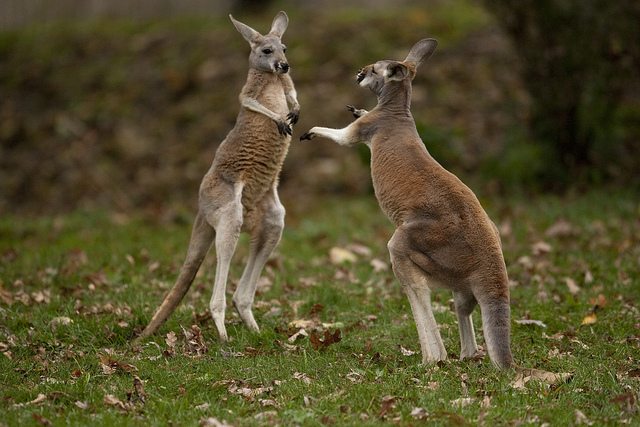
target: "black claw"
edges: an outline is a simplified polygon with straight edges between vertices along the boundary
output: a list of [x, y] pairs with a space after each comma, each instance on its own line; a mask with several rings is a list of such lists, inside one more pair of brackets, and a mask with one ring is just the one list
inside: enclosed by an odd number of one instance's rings
[[292, 130], [289, 124], [284, 121], [278, 121], [276, 122], [278, 129], [279, 133], [282, 135], [292, 135]]
[[297, 123], [299, 118], [299, 111], [291, 111], [287, 116], [287, 120], [288, 120], [290, 125], [293, 125]]
[[310, 140], [316, 135], [310, 132], [305, 132], [304, 134], [300, 136], [300, 141], [305, 140]]

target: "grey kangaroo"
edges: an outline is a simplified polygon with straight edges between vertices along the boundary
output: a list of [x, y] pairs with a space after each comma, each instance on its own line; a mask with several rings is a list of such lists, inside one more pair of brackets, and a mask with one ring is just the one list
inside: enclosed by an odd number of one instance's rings
[[293, 124], [297, 122], [300, 109], [285, 54], [286, 48], [281, 39], [288, 25], [287, 13], [281, 11], [275, 16], [269, 34], [262, 35], [250, 27], [230, 17], [233, 24], [251, 47], [248, 77], [239, 97], [241, 108], [235, 125], [218, 148], [212, 165], [201, 182], [199, 193], [199, 209], [195, 219], [187, 255], [175, 284], [155, 313], [151, 321], [138, 338], [138, 340], [152, 335], [176, 308], [188, 290], [211, 245], [215, 241], [217, 264], [210, 310], [221, 340], [229, 340], [224, 322], [226, 303], [225, 291], [230, 264], [241, 230], [246, 230], [250, 235], [250, 251], [247, 264], [233, 297], [233, 303], [244, 323], [251, 330], [260, 331], [251, 311], [258, 279], [268, 258], [280, 240], [284, 224], [285, 210], [279, 199], [277, 191], [279, 174], [290, 144]]
[[397, 227], [388, 244], [393, 270], [408, 297], [417, 328], [424, 363], [446, 359], [447, 355], [431, 308], [430, 297], [432, 288], [445, 288], [453, 291], [461, 344], [461, 359], [473, 356], [477, 349], [471, 314], [476, 304], [480, 305], [484, 335], [490, 358], [495, 365], [503, 369], [514, 367], [510, 344], [510, 313], [508, 279], [498, 231], [471, 190], [454, 175], [443, 168], [428, 152], [418, 134], [410, 109], [412, 82], [419, 65], [432, 55], [437, 45], [435, 39], [423, 39], [414, 45], [404, 61], [382, 60], [361, 69], [357, 75], [357, 82], [375, 93], [379, 102], [371, 112], [347, 106], [357, 119], [344, 129], [314, 127], [301, 136], [301, 140], [321, 136], [347, 146], [362, 142], [371, 149], [371, 172], [375, 194], [383, 211]]

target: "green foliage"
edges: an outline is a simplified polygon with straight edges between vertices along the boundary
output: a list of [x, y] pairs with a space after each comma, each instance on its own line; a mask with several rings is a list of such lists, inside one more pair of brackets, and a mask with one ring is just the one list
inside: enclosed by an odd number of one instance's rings
[[[375, 272], [369, 262], [375, 257], [388, 264], [386, 243], [393, 230], [371, 198], [330, 200], [290, 217], [282, 243], [267, 268], [256, 299], [256, 317], [263, 331], [259, 334], [248, 332], [230, 307], [226, 318], [232, 342], [220, 344], [206, 308], [215, 270], [211, 253], [185, 300], [158, 334], [135, 349], [128, 340], [144, 326], [175, 277], [186, 250], [190, 223], [160, 220], [151, 216], [80, 212], [54, 218], [1, 217], [0, 227], [0, 412], [6, 425], [196, 425], [210, 417], [236, 425], [309, 425], [416, 424], [424, 421], [434, 425], [467, 424], [577, 424], [585, 420], [598, 425], [638, 423], [638, 324], [640, 232], [638, 199], [634, 193], [596, 192], [574, 198], [481, 199], [500, 228], [511, 286], [513, 350], [517, 362], [524, 366], [574, 374], [572, 381], [551, 386], [529, 381], [524, 389], [513, 389], [514, 374], [496, 371], [488, 360], [458, 361], [458, 334], [448, 292], [435, 292], [432, 299], [450, 359], [436, 366], [421, 366], [417, 335], [405, 297], [390, 270]], [[341, 329], [342, 341], [316, 350], [306, 337], [289, 344], [290, 321], [311, 320]], [[333, 246], [347, 247], [354, 243], [360, 244], [357, 262], [341, 265], [330, 264], [328, 254]], [[199, 343], [209, 350], [199, 355], [185, 341], [183, 329], [189, 330], [197, 324], [202, 332]], [[248, 246], [244, 238], [232, 266], [230, 292], [241, 273]], [[521, 319], [541, 320], [547, 327], [518, 324]], [[549, 252], [531, 249], [541, 239], [548, 243]], [[474, 315], [480, 345], [482, 340], [478, 311]], [[595, 323], [583, 325], [584, 318], [595, 313]], [[572, 279], [580, 290], [567, 287], [567, 278]], [[176, 333], [176, 342], [170, 346], [169, 332]], [[143, 381], [143, 391], [135, 386], [136, 377]]]
[[[530, 124], [533, 139], [545, 148], [545, 167], [542, 177], [549, 188], [565, 188], [578, 182], [591, 182], [622, 175], [629, 179], [638, 178], [632, 171], [640, 166], [637, 162], [623, 171], [618, 167], [620, 162], [628, 166], [628, 153], [638, 158], [638, 147], [631, 148], [630, 142], [639, 139], [636, 130], [619, 119], [621, 109], [638, 103], [637, 71], [640, 66], [640, 52], [637, 41], [640, 37], [640, 2], [629, 0], [612, 2], [600, 0], [549, 0], [543, 1], [531, 0], [515, 2], [499, 0], [483, 1], [508, 34], [521, 61], [521, 76], [532, 100]], [[640, 119], [637, 111], [631, 121], [638, 123]]]

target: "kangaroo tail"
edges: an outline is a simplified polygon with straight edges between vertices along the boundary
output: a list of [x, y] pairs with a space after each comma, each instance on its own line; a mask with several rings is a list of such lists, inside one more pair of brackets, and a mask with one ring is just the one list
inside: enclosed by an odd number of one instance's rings
[[137, 342], [154, 334], [172, 313], [179, 304], [189, 289], [215, 237], [215, 231], [207, 222], [203, 215], [199, 213], [196, 217], [192, 232], [187, 255], [175, 284], [156, 311], [148, 325], [143, 331], [133, 342]]

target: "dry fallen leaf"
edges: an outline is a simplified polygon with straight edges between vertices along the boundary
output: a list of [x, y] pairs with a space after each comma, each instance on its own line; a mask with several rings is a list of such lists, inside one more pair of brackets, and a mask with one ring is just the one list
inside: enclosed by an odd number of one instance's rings
[[593, 425], [593, 422], [589, 420], [583, 412], [576, 408], [574, 412], [575, 416], [575, 424], [578, 425], [585, 424], [589, 426]]
[[397, 398], [391, 395], [387, 395], [381, 398], [381, 406], [379, 414], [379, 418], [385, 418], [388, 413], [393, 410], [396, 406], [396, 402]]
[[229, 424], [225, 421], [220, 421], [215, 418], [211, 417], [207, 417], [209, 418], [204, 418], [200, 420], [199, 425], [202, 427], [234, 427], [230, 424]]
[[73, 321], [71, 318], [64, 316], [58, 316], [60, 317], [55, 317], [51, 320], [49, 324], [52, 329], [56, 329], [59, 326], [67, 326], [73, 323]]
[[552, 251], [552, 246], [546, 242], [542, 241], [538, 241], [532, 245], [532, 253], [537, 256], [546, 254]]
[[88, 409], [89, 406], [87, 402], [85, 401], [77, 401], [73, 403], [75, 404], [74, 405], [79, 408], [84, 410]]
[[566, 277], [564, 279], [570, 294], [575, 295], [579, 293], [581, 289], [572, 278]]
[[420, 420], [425, 419], [427, 418], [429, 414], [428, 413], [424, 408], [420, 407], [414, 407], [411, 412], [410, 414], [412, 418]]
[[146, 394], [144, 388], [144, 382], [136, 375], [134, 375], [134, 381], [133, 379], [134, 389], [133, 396], [143, 404], [145, 403], [147, 395]]
[[515, 323], [522, 325], [533, 325], [538, 326], [544, 328], [548, 327], [545, 323], [539, 320], [529, 319], [517, 319], [519, 320], [515, 320]]
[[32, 413], [32, 417], [35, 421], [41, 425], [46, 426], [51, 426], [52, 424], [52, 422], [48, 419], [41, 415], [36, 413]]
[[475, 402], [475, 399], [470, 397], [462, 397], [464, 398], [460, 398], [449, 401], [451, 405], [458, 408], [462, 408], [467, 406]]
[[550, 237], [564, 237], [571, 236], [574, 232], [573, 226], [568, 221], [563, 219], [560, 219], [553, 224], [545, 231], [545, 236]]
[[567, 381], [573, 377], [573, 374], [569, 373], [557, 373], [531, 368], [517, 368], [517, 374], [515, 379], [511, 384], [513, 388], [520, 389], [524, 389], [527, 383], [532, 380], [537, 380], [545, 383], [549, 385], [556, 385]]
[[372, 253], [371, 249], [370, 248], [366, 246], [361, 244], [354, 243], [353, 244], [349, 244], [346, 248], [347, 250], [352, 252], [357, 255], [364, 257], [370, 257]]
[[411, 356], [415, 354], [416, 354], [416, 352], [405, 348], [402, 346], [400, 346], [400, 350], [402, 355], [405, 356]]
[[375, 258], [370, 261], [370, 264], [375, 272], [377, 273], [385, 271], [387, 271], [389, 267], [387, 263], [383, 261], [378, 258]]
[[104, 397], [103, 402], [107, 405], [116, 407], [123, 410], [127, 410], [126, 409], [125, 403], [112, 394], [106, 394]]
[[337, 265], [349, 262], [349, 263], [353, 263], [357, 261], [357, 256], [351, 251], [347, 249], [338, 247], [331, 247], [329, 254], [330, 260], [332, 264]]
[[194, 408], [195, 410], [204, 411], [208, 410], [210, 406], [210, 404], [206, 402], [199, 405], [196, 405]]
[[288, 328], [303, 329], [312, 329], [318, 326], [318, 322], [316, 320], [306, 319], [296, 319], [290, 322], [289, 321]]
[[309, 384], [312, 382], [311, 378], [306, 375], [306, 374], [298, 372], [294, 372], [293, 377], [293, 378], [301, 381], [308, 385]]
[[337, 343], [341, 341], [341, 329], [337, 329], [332, 333], [328, 330], [324, 330], [324, 335], [322, 339], [320, 337], [315, 331], [312, 331], [309, 337], [312, 346], [315, 350], [324, 349], [332, 344]]
[[596, 323], [597, 321], [597, 317], [595, 313], [591, 313], [586, 316], [583, 319], [581, 323], [581, 325], [591, 325]]

